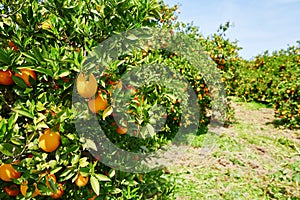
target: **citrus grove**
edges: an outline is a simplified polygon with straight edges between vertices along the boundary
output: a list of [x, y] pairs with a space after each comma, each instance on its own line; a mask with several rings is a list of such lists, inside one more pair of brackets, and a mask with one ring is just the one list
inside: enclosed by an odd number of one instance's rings
[[[163, 1], [149, 0], [138, 1], [100, 0], [81, 1], [35, 0], [17, 0], [0, 3], [1, 16], [0, 23], [0, 199], [146, 199], [173, 199], [174, 178], [162, 168], [148, 173], [132, 173], [120, 171], [105, 165], [99, 161], [101, 155], [93, 155], [89, 152], [84, 139], [77, 132], [74, 123], [76, 113], [72, 107], [73, 88], [85, 105], [88, 112], [95, 114], [107, 137], [120, 148], [129, 151], [155, 151], [172, 139], [180, 126], [181, 111], [180, 107], [181, 99], [177, 99], [172, 92], [162, 85], [158, 84], [147, 85], [140, 88], [124, 85], [120, 79], [124, 73], [144, 65], [155, 63], [167, 65], [185, 78], [192, 87], [197, 96], [200, 113], [198, 120], [192, 114], [185, 116], [186, 120], [199, 122], [197, 134], [205, 134], [210, 120], [211, 99], [209, 89], [200, 72], [187, 61], [183, 59], [175, 52], [168, 52], [163, 49], [149, 49], [142, 47], [133, 52], [121, 56], [99, 75], [82, 71], [82, 65], [90, 50], [113, 35], [137, 28], [146, 27], [161, 27], [169, 29], [171, 34], [181, 32], [192, 38], [202, 46], [215, 65], [215, 69], [221, 72], [227, 95], [237, 95], [248, 100], [261, 101], [273, 105], [281, 123], [290, 128], [297, 128], [300, 122], [299, 91], [299, 47], [294, 47], [271, 54], [258, 55], [253, 61], [247, 61], [239, 56], [237, 42], [231, 42], [224, 35], [230, 24], [221, 25], [218, 33], [207, 37], [201, 35], [196, 27], [177, 22], [178, 6], [168, 7]], [[124, 89], [129, 92], [130, 100], [128, 112], [134, 120], [133, 124], [150, 127], [150, 108], [158, 103], [167, 108], [167, 115], [163, 116], [166, 121], [165, 126], [157, 134], [129, 129], [126, 122], [116, 123], [112, 109], [112, 93]], [[233, 121], [232, 108], [227, 104], [225, 126]], [[152, 136], [141, 139], [131, 139], [138, 134]], [[141, 158], [136, 156], [130, 159], [137, 160]]]

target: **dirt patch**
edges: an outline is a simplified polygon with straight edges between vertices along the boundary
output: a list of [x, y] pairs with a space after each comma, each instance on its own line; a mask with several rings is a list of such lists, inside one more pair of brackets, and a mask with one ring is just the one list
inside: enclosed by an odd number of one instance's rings
[[[251, 128], [250, 133], [246, 134], [252, 134], [270, 137], [277, 137], [281, 136], [290, 140], [298, 143], [300, 141], [296, 133], [299, 133], [299, 131], [295, 131], [283, 129], [277, 129], [270, 123], [275, 120], [274, 115], [273, 109], [269, 108], [263, 108], [256, 110], [251, 110], [246, 108], [241, 105], [236, 103], [232, 103], [232, 105], [235, 110], [236, 124], [231, 125], [227, 128], [221, 128], [220, 132], [223, 136], [235, 138], [239, 137], [239, 134], [237, 133], [236, 126], [241, 123], [248, 124]], [[174, 155], [176, 162], [174, 162], [174, 167], [185, 166], [198, 166], [203, 165], [208, 162], [211, 164], [212, 159], [211, 158], [214, 150], [209, 149], [209, 153], [202, 155], [203, 149], [199, 148], [195, 148], [190, 146], [183, 146], [176, 152], [182, 152], [178, 155]], [[261, 156], [269, 153], [266, 147], [253, 144], [248, 147], [254, 151]], [[219, 160], [215, 163], [223, 163], [220, 165], [228, 165]]]
[[[180, 178], [186, 182], [181, 187], [186, 187], [189, 182], [191, 185], [196, 184], [200, 191], [208, 191], [214, 194], [219, 194], [218, 198], [222, 199], [224, 194], [231, 191], [227, 188], [235, 188], [245, 186], [241, 190], [248, 187], [253, 187], [253, 190], [265, 190], [269, 193], [268, 186], [273, 182], [272, 174], [277, 173], [279, 168], [289, 163], [293, 163], [300, 160], [300, 153], [296, 149], [300, 149], [299, 130], [289, 130], [276, 128], [271, 123], [275, 120], [273, 108], [268, 108], [250, 109], [242, 104], [236, 103], [231, 103], [235, 111], [236, 122], [227, 128], [222, 128], [216, 141], [216, 147], [206, 154], [202, 154], [203, 152], [201, 148], [196, 148], [189, 146], [180, 149], [181, 154], [176, 160], [170, 168], [170, 172], [178, 173]], [[194, 199], [181, 194], [177, 196], [177, 199]], [[212, 188], [209, 188], [208, 182], [215, 178], [218, 182], [212, 184]], [[219, 189], [214, 185], [219, 184]], [[231, 185], [227, 185], [232, 181]], [[243, 180], [239, 182], [236, 181]]]

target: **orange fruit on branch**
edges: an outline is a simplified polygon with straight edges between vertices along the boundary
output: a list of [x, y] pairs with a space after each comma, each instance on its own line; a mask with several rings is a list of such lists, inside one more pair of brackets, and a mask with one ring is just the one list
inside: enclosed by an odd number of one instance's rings
[[118, 132], [116, 133], [122, 134], [126, 134], [128, 130], [126, 127], [124, 127], [118, 126], [116, 131]]
[[8, 43], [9, 47], [14, 47], [15, 45], [13, 41], [11, 39]]
[[0, 85], [13, 85], [14, 83], [12, 78], [12, 74], [10, 70], [5, 70], [7, 71], [0, 70]]
[[96, 113], [100, 112], [98, 111], [103, 111], [107, 108], [108, 104], [107, 100], [103, 98], [102, 94], [100, 93], [95, 97], [97, 98], [91, 99], [88, 101], [88, 106], [91, 112]]
[[24, 69], [20, 69], [20, 73], [17, 73], [14, 75], [23, 79], [27, 86], [31, 86], [31, 84], [29, 80], [29, 77], [33, 78], [35, 80], [37, 79], [35, 71], [31, 70], [33, 69], [26, 68], [22, 68]]
[[82, 96], [84, 98], [89, 98], [94, 96], [97, 91], [98, 85], [97, 87], [97, 82], [95, 77], [92, 73], [91, 75], [90, 73], [89, 80], [86, 80], [85, 75], [84, 77], [83, 73], [80, 73], [77, 78], [76, 83], [76, 88], [80, 96]]
[[16, 45], [15, 44], [11, 39], [8, 43], [9, 47], [10, 47], [14, 50], [17, 51], [18, 50], [18, 46]]
[[[22, 195], [25, 196], [26, 196], [27, 191], [29, 187], [28, 186], [28, 181], [24, 181], [20, 186], [20, 190]], [[40, 193], [40, 192], [37, 187], [37, 184], [36, 183], [32, 184], [34, 185], [35, 189], [32, 195], [31, 196], [31, 197], [35, 197], [39, 195]]]
[[14, 169], [12, 165], [10, 164], [2, 164], [0, 167], [0, 179], [2, 179], [4, 181], [9, 182], [13, 180], [11, 179], [16, 179], [20, 177], [21, 173]]
[[61, 198], [62, 197], [64, 193], [64, 189], [62, 183], [58, 183], [58, 188], [56, 192], [51, 195], [51, 198], [56, 199]]
[[18, 196], [18, 195], [20, 191], [17, 185], [12, 185], [4, 187], [4, 191], [6, 192], [8, 196], [12, 196], [13, 197]]
[[89, 181], [89, 177], [87, 177], [89, 176], [85, 177], [80, 174], [79, 174], [76, 180], [75, 179], [75, 183], [78, 187], [82, 187], [86, 185], [87, 185], [88, 181]]
[[60, 143], [60, 133], [58, 132], [54, 132], [49, 128], [50, 129], [46, 129], [42, 135], [40, 136], [39, 141], [39, 147], [44, 150], [44, 151], [49, 153], [54, 151], [59, 147]]
[[95, 200], [97, 197], [97, 195], [94, 195], [94, 196], [88, 199], [89, 200]]
[[[87, 199], [90, 200], [95, 200], [97, 197], [96, 193], [93, 197]], [[91, 188], [90, 190], [90, 194], [93, 194], [93, 190]]]

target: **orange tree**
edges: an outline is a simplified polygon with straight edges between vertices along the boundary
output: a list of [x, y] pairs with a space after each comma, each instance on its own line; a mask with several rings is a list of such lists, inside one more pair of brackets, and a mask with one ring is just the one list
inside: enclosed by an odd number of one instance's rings
[[[78, 134], [74, 122], [77, 114], [72, 107], [72, 97], [74, 84], [79, 98], [84, 102], [88, 112], [96, 114], [97, 120], [108, 138], [117, 146], [123, 149], [133, 151], [155, 151], [172, 139], [181, 125], [180, 120], [183, 116], [186, 122], [199, 121], [198, 133], [205, 133], [210, 119], [211, 100], [210, 91], [201, 73], [189, 62], [181, 57], [178, 52], [169, 52], [165, 50], [163, 40], [161, 49], [139, 48], [135, 51], [122, 55], [101, 73], [93, 75], [77, 74], [83, 70], [82, 65], [88, 54], [93, 48], [113, 35], [137, 28], [146, 27], [166, 27], [171, 29], [170, 34], [180, 30], [174, 22], [177, 6], [169, 7], [162, 2], [146, 0], [140, 1], [119, 1], [115, 0], [103, 1], [96, 0], [84, 1], [62, 1], [53, 0], [37, 1], [22, 0], [18, 1], [6, 1], [0, 5], [1, 12], [0, 31], [0, 72], [1, 77], [0, 92], [1, 103], [0, 120], [0, 155], [1, 159], [0, 176], [0, 199], [11, 199], [14, 195], [18, 199], [51, 199], [55, 198], [78, 199], [86, 198], [97, 199], [163, 199], [172, 198], [173, 181], [160, 169], [147, 173], [129, 173], [101, 164], [101, 155], [91, 154], [85, 139]], [[182, 75], [192, 87], [197, 96], [200, 113], [199, 119], [191, 113], [182, 116], [180, 105], [182, 100], [174, 97], [174, 92], [159, 83], [137, 87], [125, 85], [120, 79], [125, 72], [152, 63], [165, 64]], [[130, 129], [122, 120], [117, 123], [111, 107], [113, 92], [116, 88], [121, 97], [129, 94], [130, 100], [128, 112], [134, 119], [134, 123], [148, 128], [141, 131]], [[154, 134], [149, 113], [154, 112], [151, 108], [159, 103], [168, 109], [164, 117], [166, 123], [160, 132]], [[216, 49], [215, 40], [204, 39], [194, 32], [185, 27], [183, 32], [193, 39], [199, 39], [201, 45], [207, 46], [206, 52]], [[224, 42], [225, 59], [234, 58], [236, 49], [227, 55], [232, 44]], [[150, 134], [152, 137], [136, 140], [131, 139], [138, 134]], [[178, 89], [186, 90], [187, 85], [179, 85]], [[131, 160], [140, 160], [139, 156], [133, 156]], [[223, 38], [217, 40], [223, 43]], [[173, 79], [177, 78], [175, 73]]]
[[[238, 94], [236, 90], [239, 85], [240, 75], [239, 71], [245, 67], [246, 61], [239, 54], [239, 52], [242, 48], [238, 45], [237, 41], [232, 41], [226, 37], [226, 33], [230, 27], [230, 22], [226, 22], [225, 24], [221, 24], [216, 33], [205, 37], [199, 32], [199, 28], [192, 25], [192, 24], [177, 23], [173, 26], [177, 29], [175, 30], [183, 32], [190, 37], [198, 41], [208, 55], [215, 64], [220, 73], [228, 96], [233, 96]], [[226, 108], [226, 116], [225, 125], [230, 124], [234, 120], [234, 116], [233, 109], [230, 105], [230, 101], [226, 101], [229, 103], [225, 106]], [[200, 84], [195, 85], [195, 90], [199, 90], [202, 95], [206, 93], [208, 89], [206, 84], [202, 82], [196, 81]]]
[[[49, 199], [62, 198], [71, 199], [94, 198], [103, 199], [168, 198], [173, 186], [161, 169], [147, 174], [133, 174], [112, 169], [99, 161], [87, 151], [81, 138], [77, 135], [73, 122], [74, 114], [71, 107], [72, 91], [74, 85], [83, 60], [89, 50], [114, 34], [145, 26], [158, 26], [174, 19], [173, 13], [177, 8], [167, 8], [164, 3], [150, 0], [140, 1], [119, 1], [115, 0], [105, 1], [92, 0], [88, 1], [27, 0], [19, 1], [3, 1], [0, 5], [1, 16], [0, 23], [0, 72], [1, 77], [0, 94], [1, 103], [0, 120], [0, 161], [0, 199], [27, 199], [31, 198], [40, 199]], [[114, 85], [111, 81], [107, 85]]]
[[[238, 46], [236, 41], [232, 42], [226, 38], [226, 32], [230, 26], [230, 22], [220, 26], [218, 32], [206, 38], [198, 34], [194, 34], [198, 31], [195, 27], [189, 27], [189, 34], [199, 40], [200, 42], [217, 66], [223, 73], [223, 80], [226, 86], [228, 96], [229, 95], [236, 95], [243, 98], [248, 101], [256, 101], [268, 104], [275, 108], [275, 116], [279, 119], [277, 123], [286, 127], [292, 128], [299, 128], [300, 117], [299, 94], [299, 59], [299, 40], [298, 45], [290, 46], [286, 49], [283, 49], [270, 53], [266, 51], [262, 54], [257, 56], [252, 60], [248, 61], [240, 57], [238, 52], [241, 48]], [[230, 120], [232, 115], [230, 115], [232, 110], [228, 106], [228, 120]]]
[[300, 75], [299, 66], [300, 63], [299, 46], [290, 46], [286, 49], [284, 49], [270, 53], [267, 51], [262, 54], [257, 56], [252, 60], [247, 62], [244, 67], [240, 68], [238, 74], [239, 74], [238, 79], [239, 85], [236, 89], [237, 95], [242, 97], [248, 101], [259, 101], [273, 106], [275, 110], [275, 116], [279, 119], [278, 124], [291, 128], [299, 128], [300, 116], [299, 104], [300, 100], [299, 79]]

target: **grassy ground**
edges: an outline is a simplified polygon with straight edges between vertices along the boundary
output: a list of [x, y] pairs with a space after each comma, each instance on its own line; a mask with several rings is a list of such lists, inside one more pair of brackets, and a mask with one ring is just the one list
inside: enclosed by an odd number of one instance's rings
[[193, 143], [193, 147], [187, 148], [185, 156], [170, 169], [177, 177], [178, 186], [175, 191], [177, 199], [248, 199], [300, 199], [300, 132], [280, 129], [276, 129], [272, 123], [274, 121], [272, 109], [261, 104], [236, 102], [232, 104], [235, 108], [237, 122], [228, 128], [224, 129], [216, 141], [216, 146], [211, 153], [204, 157], [200, 155], [200, 147], [204, 136], [198, 136]]

